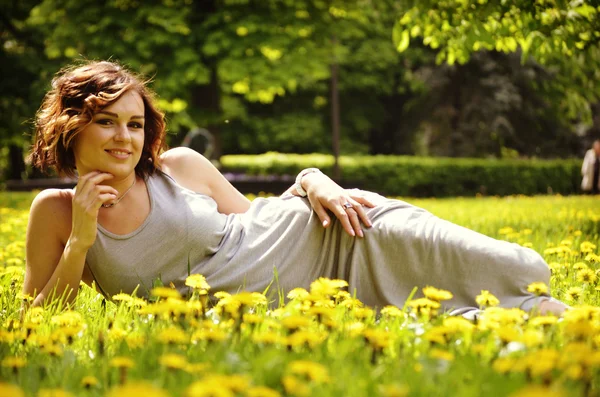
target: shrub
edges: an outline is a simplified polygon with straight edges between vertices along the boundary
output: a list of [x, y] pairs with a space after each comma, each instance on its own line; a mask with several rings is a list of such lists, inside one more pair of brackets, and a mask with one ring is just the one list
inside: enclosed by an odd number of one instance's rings
[[[340, 162], [342, 177], [340, 183], [345, 187], [357, 187], [389, 195], [420, 197], [437, 196], [470, 196], [478, 194], [489, 195], [503, 195], [521, 194], [528, 195], [554, 193], [567, 194], [578, 193], [579, 189], [581, 161], [577, 159], [557, 160], [531, 160], [511, 159], [505, 160], [462, 158], [439, 158], [375, 155], [377, 156], [340, 156]], [[270, 152], [262, 155], [226, 155], [221, 158], [223, 171], [245, 173], [251, 175], [296, 175], [302, 168], [317, 167], [327, 174], [332, 176], [334, 160], [332, 155], [322, 154], [311, 154], [307, 155]]]

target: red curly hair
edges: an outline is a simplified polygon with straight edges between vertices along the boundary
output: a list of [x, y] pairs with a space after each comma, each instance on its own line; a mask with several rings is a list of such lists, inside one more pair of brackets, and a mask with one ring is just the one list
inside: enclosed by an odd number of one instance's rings
[[160, 168], [159, 155], [166, 147], [165, 137], [166, 133], [164, 114], [156, 107], [154, 94], [147, 86], [147, 81], [115, 62], [101, 61], [88, 61], [81, 65], [68, 66], [60, 70], [52, 81], [52, 88], [46, 95], [36, 115], [35, 126], [35, 138], [30, 157], [31, 164], [45, 172], [54, 168], [60, 175], [75, 176], [76, 167], [72, 147], [75, 137], [91, 122], [95, 113], [119, 99], [125, 92], [133, 90], [139, 94], [143, 100], [145, 113], [144, 142], [141, 158], [135, 169], [137, 176], [144, 178], [154, 173], [155, 169]]

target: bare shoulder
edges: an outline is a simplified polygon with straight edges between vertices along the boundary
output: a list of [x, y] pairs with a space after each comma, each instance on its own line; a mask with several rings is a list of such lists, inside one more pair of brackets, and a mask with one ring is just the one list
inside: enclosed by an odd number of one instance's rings
[[176, 147], [164, 152], [160, 157], [162, 167], [164, 172], [169, 173], [169, 171], [178, 171], [194, 165], [206, 166], [211, 164], [203, 155], [187, 147]]
[[211, 182], [219, 173], [217, 169], [213, 166], [211, 162], [199, 153], [187, 147], [177, 147], [164, 152], [161, 156], [161, 168], [163, 172], [170, 176], [181, 185], [191, 190], [201, 193], [210, 194], [210, 188]]
[[73, 190], [69, 189], [45, 189], [38, 194], [34, 199], [31, 205], [30, 214], [30, 226], [33, 227], [45, 227], [49, 224], [53, 226], [52, 228], [61, 235], [66, 232], [65, 228], [70, 228], [71, 220]]

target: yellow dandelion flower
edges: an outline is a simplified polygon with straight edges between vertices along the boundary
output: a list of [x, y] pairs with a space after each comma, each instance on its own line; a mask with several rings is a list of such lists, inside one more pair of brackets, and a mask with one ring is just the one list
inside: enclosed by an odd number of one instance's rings
[[281, 380], [283, 386], [286, 393], [292, 396], [304, 397], [309, 396], [311, 392], [309, 386], [305, 383], [296, 377], [291, 375], [284, 375]]
[[450, 362], [454, 360], [454, 354], [450, 352], [443, 350], [435, 348], [434, 348], [429, 351], [429, 356], [436, 359]]
[[447, 329], [454, 333], [459, 332], [464, 333], [473, 331], [475, 328], [474, 324], [468, 320], [462, 317], [452, 316], [453, 317], [448, 317], [443, 320], [443, 326]]
[[308, 317], [300, 315], [291, 315], [281, 319], [281, 323], [283, 327], [292, 330], [308, 327], [311, 323], [311, 321]]
[[210, 286], [207, 282], [205, 277], [203, 275], [199, 274], [194, 274], [192, 275], [191, 275], [186, 278], [185, 285], [198, 290], [206, 290], [206, 291], [210, 290]]
[[83, 318], [80, 313], [72, 311], [66, 311], [61, 314], [53, 316], [51, 319], [51, 324], [62, 326], [68, 326], [75, 327], [83, 324]]
[[109, 361], [109, 365], [112, 367], [119, 368], [131, 368], [135, 366], [134, 362], [131, 358], [123, 356], [118, 356], [113, 358]]
[[191, 374], [195, 374], [196, 375], [205, 373], [210, 367], [210, 363], [188, 363], [183, 369], [187, 372]]
[[162, 343], [169, 344], [183, 344], [188, 343], [189, 339], [185, 332], [181, 329], [177, 327], [170, 327], [159, 332], [156, 339]]
[[436, 343], [441, 345], [445, 345], [447, 344], [452, 332], [446, 327], [442, 326], [437, 326], [427, 331], [423, 336], [425, 340]]
[[586, 263], [582, 262], [578, 262], [572, 265], [574, 270], [579, 270], [588, 269], [588, 265]]
[[499, 300], [491, 293], [487, 290], [482, 290], [480, 295], [476, 296], [476, 303], [481, 307], [493, 307], [499, 305]]
[[556, 316], [550, 315], [546, 315], [544, 316], [540, 316], [532, 318], [529, 322], [531, 325], [536, 326], [548, 326], [553, 325], [557, 323], [558, 319]]
[[327, 338], [328, 334], [325, 332], [308, 331], [304, 330], [295, 332], [291, 335], [286, 338], [286, 345], [293, 347], [294, 346], [307, 346], [311, 348], [314, 348], [325, 341]]
[[592, 336], [596, 333], [594, 326], [588, 322], [584, 321], [579, 321], [575, 322], [567, 322], [564, 327], [564, 333], [567, 335], [577, 339], [585, 339]]
[[528, 385], [521, 389], [516, 392], [512, 393], [509, 397], [561, 397], [565, 396], [561, 389], [554, 387], [538, 385]]
[[81, 381], [81, 385], [86, 388], [90, 388], [98, 385], [99, 381], [95, 376], [88, 375], [88, 376], [83, 377]]
[[130, 302], [133, 298], [131, 295], [123, 293], [118, 293], [120, 294], [113, 295], [112, 298], [113, 301], [117, 301]]
[[332, 296], [336, 294], [340, 289], [348, 286], [348, 283], [344, 280], [334, 279], [330, 279], [321, 277], [311, 283], [310, 288], [310, 293], [319, 296]]
[[265, 319], [261, 316], [251, 313], [247, 313], [243, 315], [243, 322], [246, 324], [259, 324], [263, 322], [264, 320]]
[[289, 363], [287, 368], [289, 372], [293, 375], [303, 375], [312, 381], [316, 383], [326, 383], [330, 381], [327, 367], [321, 364], [314, 362], [306, 360], [297, 360]]
[[391, 384], [383, 385], [379, 385], [379, 391], [382, 397], [405, 397], [409, 395], [409, 390], [408, 386], [396, 383]]
[[582, 298], [583, 294], [583, 289], [579, 287], [570, 287], [566, 292], [565, 296], [568, 301], [570, 301], [574, 302], [578, 301]]
[[150, 291], [150, 295], [161, 298], [166, 298], [181, 299], [181, 294], [176, 289], [167, 287], [155, 287]]
[[528, 364], [530, 372], [533, 377], [544, 376], [548, 374], [555, 368], [557, 363], [560, 356], [559, 352], [553, 349], [548, 348], [544, 348], [534, 352], [529, 356]]
[[345, 325], [344, 330], [344, 331], [348, 333], [349, 337], [353, 337], [357, 336], [362, 335], [366, 326], [363, 322], [357, 321], [353, 322]]
[[521, 337], [521, 333], [514, 328], [510, 327], [501, 327], [496, 330], [496, 332], [497, 336], [505, 343], [515, 342], [516, 341], [520, 341]]
[[25, 393], [18, 386], [0, 381], [0, 396], [5, 397], [25, 397]]
[[123, 385], [112, 388], [106, 395], [106, 397], [138, 396], [151, 397], [170, 397], [170, 394], [166, 391], [146, 382], [134, 382], [130, 383]]
[[186, 357], [178, 354], [166, 354], [159, 357], [159, 364], [169, 369], [184, 369], [188, 364]]
[[505, 374], [511, 371], [515, 366], [515, 359], [508, 357], [500, 357], [493, 362], [492, 366], [493, 370], [501, 374]]
[[577, 380], [581, 379], [584, 375], [584, 369], [582, 365], [578, 364], [571, 364], [563, 371], [565, 375], [569, 378], [573, 380]]
[[41, 352], [55, 357], [59, 357], [63, 355], [63, 351], [62, 347], [56, 344], [50, 343], [43, 345], [40, 349]]
[[577, 280], [582, 283], [584, 283], [595, 284], [597, 280], [597, 277], [594, 271], [588, 268], [580, 270], [577, 273]]
[[509, 234], [514, 233], [514, 229], [511, 227], [504, 227], [498, 230], [498, 232], [499, 235], [505, 235]]
[[383, 307], [381, 311], [380, 312], [382, 316], [385, 316], [393, 318], [405, 318], [407, 314], [397, 307], [395, 306], [389, 305], [384, 307]]
[[544, 340], [544, 333], [537, 330], [529, 329], [524, 331], [522, 337], [521, 335], [520, 341], [526, 346], [530, 348], [538, 346], [543, 344]]
[[27, 364], [27, 360], [23, 357], [15, 356], [10, 356], [12, 357], [7, 357], [2, 360], [1, 365], [3, 367], [14, 369], [18, 369], [22, 368]]
[[408, 302], [407, 305], [412, 307], [415, 309], [425, 308], [430, 309], [439, 309], [441, 305], [440, 304], [439, 302], [426, 298], [420, 298], [418, 299], [414, 299]]
[[212, 328], [208, 329], [201, 329], [194, 332], [191, 337], [191, 342], [195, 342], [204, 340], [214, 342], [220, 342], [225, 340], [230, 336], [227, 332], [222, 329], [218, 328]]
[[383, 349], [389, 346], [391, 342], [392, 334], [388, 331], [381, 329], [367, 329], [363, 331], [363, 335], [368, 342], [376, 349]]
[[40, 389], [38, 392], [37, 397], [76, 397], [71, 393], [62, 389], [55, 388], [53, 389]]
[[253, 386], [255, 387], [250, 387], [246, 392], [246, 396], [249, 397], [279, 397], [282, 395], [277, 391], [275, 390], [265, 386]]
[[529, 284], [527, 288], [527, 291], [533, 293], [538, 296], [548, 294], [549, 290], [548, 286], [543, 282], [534, 282], [530, 284]]
[[430, 286], [426, 286], [428, 287], [423, 288], [423, 293], [425, 297], [434, 301], [441, 302], [439, 301], [449, 300], [453, 298], [453, 294], [449, 291], [441, 289], [437, 289], [437, 288]]
[[366, 307], [355, 307], [352, 313], [356, 319], [361, 319], [365, 320], [373, 317], [375, 313], [373, 309]]
[[310, 295], [308, 291], [303, 288], [294, 288], [287, 294], [287, 298], [291, 300], [303, 300], [307, 299]]
[[591, 254], [586, 255], [585, 260], [592, 263], [600, 263], [600, 255], [595, 255], [597, 254], [589, 253]]
[[588, 241], [585, 241], [580, 244], [580, 251], [583, 253], [587, 254], [592, 253], [596, 250], [597, 246], [594, 244]]

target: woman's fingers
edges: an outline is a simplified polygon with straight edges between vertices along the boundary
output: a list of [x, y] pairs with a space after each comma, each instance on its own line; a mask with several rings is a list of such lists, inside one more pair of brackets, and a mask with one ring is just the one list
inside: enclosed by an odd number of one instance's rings
[[360, 220], [368, 227], [372, 227], [372, 223], [369, 218], [362, 204], [356, 204], [353, 208], [354, 210], [357, 214]]
[[[104, 181], [113, 178], [112, 174], [94, 171], [87, 174], [80, 178], [78, 185], [77, 192], [80, 192], [82, 194], [87, 194], [98, 186]], [[112, 187], [106, 186], [112, 189], [114, 194], [118, 195], [118, 191]]]
[[376, 205], [365, 197], [363, 196], [355, 196], [351, 195], [350, 197], [356, 201], [357, 202], [365, 206], [372, 208], [376, 206]]
[[330, 225], [331, 221], [326, 209], [323, 206], [318, 200], [314, 200], [316, 201], [314, 204], [312, 202], [311, 205], [313, 209], [319, 218], [323, 227], [327, 227]]
[[343, 206], [343, 209], [346, 214], [351, 227], [352, 232], [360, 237], [364, 237], [364, 235], [360, 223], [359, 217], [357, 211], [354, 207], [349, 206], [345, 205], [347, 206]]
[[103, 193], [98, 195], [97, 195], [95, 200], [91, 203], [93, 209], [97, 211], [102, 205], [117, 198], [117, 195], [116, 195], [112, 193]]

